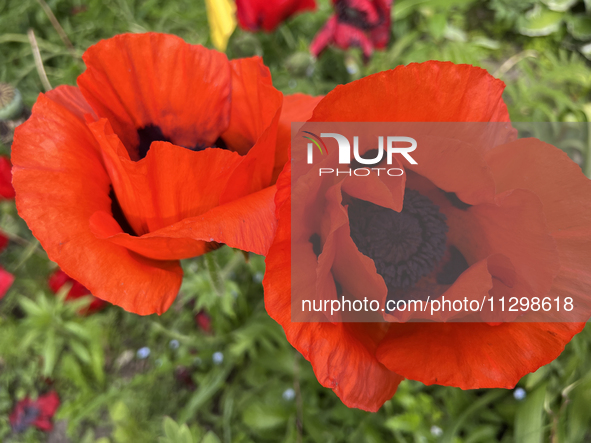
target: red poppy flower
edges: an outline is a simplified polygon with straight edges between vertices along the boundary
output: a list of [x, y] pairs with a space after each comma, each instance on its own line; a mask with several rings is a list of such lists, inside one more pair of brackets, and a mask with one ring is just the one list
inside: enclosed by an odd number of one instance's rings
[[276, 143], [283, 95], [272, 87], [270, 73], [258, 57], [228, 61], [224, 54], [184, 42], [176, 36], [150, 33], [121, 35], [98, 43], [83, 54], [87, 69], [78, 79], [78, 87], [62, 86], [38, 97], [30, 119], [16, 130], [12, 157], [17, 209], [54, 262], [96, 296], [140, 315], [166, 311], [176, 296], [183, 276], [178, 260], [195, 256], [224, 245], [265, 255], [275, 230], [273, 177], [286, 148]]
[[316, 0], [276, 0], [272, 1], [258, 0], [236, 0], [236, 9], [238, 21], [241, 27], [246, 30], [254, 32], [262, 29], [267, 32], [270, 32], [277, 28], [280, 24], [294, 14], [308, 10], [316, 10]]
[[[527, 291], [538, 296], [573, 297], [588, 311], [587, 295], [591, 288], [591, 182], [562, 151], [534, 139], [516, 140], [511, 125], [503, 125], [506, 130], [482, 145], [456, 144], [413, 151], [417, 166], [404, 164], [406, 180], [375, 180], [371, 188], [359, 189], [352, 201], [346, 180], [339, 181], [322, 195], [311, 184], [303, 194], [291, 193], [291, 168], [288, 164], [278, 179], [276, 201], [278, 221], [277, 234], [266, 259], [265, 300], [268, 313], [283, 326], [289, 341], [311, 362], [320, 384], [332, 388], [347, 406], [375, 411], [394, 394], [399, 382], [404, 378], [467, 389], [493, 387], [510, 388], [524, 375], [555, 359], [584, 324], [579, 322], [527, 322], [527, 313], [519, 322], [491, 323], [389, 323], [291, 322], [291, 298], [336, 298], [338, 293], [353, 294], [360, 291], [358, 280], [380, 292], [380, 297], [390, 296], [388, 288], [397, 288], [399, 297], [409, 293], [427, 295], [517, 295]], [[317, 104], [311, 122], [509, 122], [508, 113], [501, 96], [505, 84], [476, 67], [428, 61], [376, 74], [335, 89]], [[397, 278], [376, 254], [358, 236], [359, 222], [384, 210], [437, 218], [443, 238], [441, 253], [409, 287], [391, 280]], [[292, 199], [315, 202], [325, 211], [314, 223], [292, 222]], [[292, 237], [296, 253], [311, 257], [302, 263], [292, 263]], [[392, 233], [402, 233], [409, 225], [390, 226]], [[347, 279], [351, 275], [360, 276], [360, 270], [366, 271], [366, 279]], [[329, 240], [331, 236], [341, 236], [340, 246]], [[442, 269], [444, 279], [436, 279]], [[403, 270], [404, 261], [396, 264]]]
[[333, 44], [342, 49], [347, 49], [351, 47], [360, 47], [366, 61], [371, 57], [374, 48], [381, 49], [385, 48], [389, 41], [390, 37], [391, 14], [392, 0], [332, 0], [335, 7], [335, 14], [330, 17], [324, 26], [315, 37], [310, 46], [310, 50], [314, 56], [318, 56], [327, 46]]
[[12, 274], [0, 267], [0, 299], [4, 297], [8, 291], [14, 281], [14, 277]]
[[[66, 300], [74, 300], [81, 297], [91, 295], [89, 290], [77, 281], [73, 279], [60, 269], [58, 269], [48, 278], [48, 284], [51, 290], [54, 294], [57, 293], [64, 284], [68, 283], [72, 285], [66, 297]], [[107, 306], [107, 302], [92, 296], [92, 300], [85, 312], [89, 314], [100, 310]]]
[[0, 157], [0, 200], [11, 199], [15, 197], [15, 193], [14, 189], [12, 185], [12, 175], [11, 170], [12, 166], [9, 159], [6, 157]]
[[[10, 273], [5, 270], [0, 266], [0, 299], [2, 299], [14, 281], [14, 276]], [[8, 244], [9, 240], [1, 231], [0, 233], [0, 252], [4, 250]]]
[[34, 426], [43, 431], [48, 432], [53, 429], [52, 417], [53, 417], [60, 404], [59, 396], [54, 390], [48, 393], [40, 396], [34, 401], [27, 397], [17, 403], [9, 418], [13, 431], [17, 433], [25, 431], [29, 426]]

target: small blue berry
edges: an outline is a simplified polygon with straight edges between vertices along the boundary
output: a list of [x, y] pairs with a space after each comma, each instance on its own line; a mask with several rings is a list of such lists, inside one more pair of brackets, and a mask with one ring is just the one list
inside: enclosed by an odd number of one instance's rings
[[215, 352], [212, 357], [213, 363], [217, 365], [221, 364], [223, 362], [224, 358], [224, 356], [222, 352]]
[[519, 387], [514, 390], [513, 395], [516, 400], [520, 401], [524, 399], [525, 399], [526, 395], [527, 395], [525, 390], [523, 388]]
[[151, 352], [150, 348], [146, 347], [143, 347], [139, 349], [136, 354], [138, 359], [145, 359], [149, 356]]
[[294, 400], [295, 396], [295, 392], [293, 388], [288, 388], [283, 392], [282, 397], [285, 401], [290, 401]]

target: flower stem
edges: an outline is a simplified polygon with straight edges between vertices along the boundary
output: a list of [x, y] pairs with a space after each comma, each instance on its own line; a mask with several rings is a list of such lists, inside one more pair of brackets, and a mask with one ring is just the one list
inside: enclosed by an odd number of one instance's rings
[[223, 281], [221, 277], [219, 268], [215, 259], [211, 253], [207, 253], [205, 256], [205, 262], [209, 275], [212, 285], [217, 295], [219, 296], [223, 295]]

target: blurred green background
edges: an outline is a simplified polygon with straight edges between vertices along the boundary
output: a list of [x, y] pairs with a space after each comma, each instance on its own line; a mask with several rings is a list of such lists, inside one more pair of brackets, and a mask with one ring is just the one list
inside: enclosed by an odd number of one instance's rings
[[[153, 442], [167, 443], [294, 442], [576, 442], [591, 441], [591, 329], [587, 328], [572, 341], [557, 360], [520, 380], [519, 390], [464, 390], [404, 381], [395, 396], [376, 414], [345, 408], [332, 391], [319, 386], [309, 364], [286, 342], [283, 331], [264, 311], [262, 284], [264, 259], [223, 248], [212, 254], [215, 260], [195, 259], [183, 262], [186, 276], [179, 298], [164, 316], [139, 317], [115, 307], [87, 316], [77, 315], [78, 306], [50, 293], [46, 277], [55, 269], [17, 214], [13, 202], [0, 202], [0, 228], [13, 239], [0, 257], [0, 263], [17, 278], [0, 305], [0, 442], [100, 443]], [[291, 18], [272, 34], [249, 34], [237, 28], [227, 48], [229, 58], [260, 55], [271, 69], [275, 85], [285, 93], [325, 94], [337, 85], [398, 65], [434, 59], [479, 65], [506, 82], [505, 100], [514, 121], [591, 122], [591, 1], [563, 0], [400, 0], [394, 7], [391, 45], [364, 65], [359, 50], [329, 50], [315, 60], [308, 54], [308, 44], [333, 10], [329, 0], [321, 0], [317, 11]], [[73, 84], [85, 67], [80, 56], [89, 45], [119, 33], [153, 31], [177, 34], [191, 43], [211, 44], [203, 0], [106, 0], [46, 1], [73, 46], [65, 45], [37, 0], [0, 0], [0, 80], [17, 86], [30, 107], [44, 87], [37, 73], [27, 31], [33, 28], [50, 85]], [[18, 399], [55, 389], [62, 399], [51, 434], [31, 428], [21, 434], [12, 434], [8, 417]], [[581, 142], [567, 152], [591, 176], [591, 139], [587, 125], [579, 125]], [[9, 154], [9, 141], [0, 146], [1, 154]]]

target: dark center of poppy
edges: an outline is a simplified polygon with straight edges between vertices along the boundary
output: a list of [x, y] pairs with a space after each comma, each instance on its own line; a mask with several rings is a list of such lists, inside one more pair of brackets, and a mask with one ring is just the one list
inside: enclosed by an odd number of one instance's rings
[[[163, 141], [173, 143], [175, 142], [164, 134], [161, 128], [157, 125], [149, 124], [137, 130], [138, 138], [139, 138], [138, 151], [139, 159], [143, 159], [149, 150], [153, 141]], [[201, 143], [197, 143], [193, 146], [182, 146], [193, 151], [201, 151], [207, 148], [211, 148], [228, 149], [223, 139], [220, 136], [214, 143], [213, 145], [208, 145]]]
[[376, 26], [382, 23], [384, 19], [382, 11], [378, 9], [379, 19], [378, 23], [372, 24], [368, 22], [366, 13], [348, 4], [350, 2], [337, 2], [335, 5], [335, 10], [339, 23], [346, 23], [362, 30], [368, 30], [372, 28], [372, 26]]
[[389, 291], [412, 288], [422, 277], [429, 275], [442, 259], [446, 250], [446, 234], [448, 230], [445, 217], [431, 200], [416, 191], [406, 189], [404, 198], [402, 211], [398, 212], [363, 200], [351, 199], [348, 210], [350, 225], [351, 237], [361, 253], [373, 259], [378, 273], [383, 277]]

